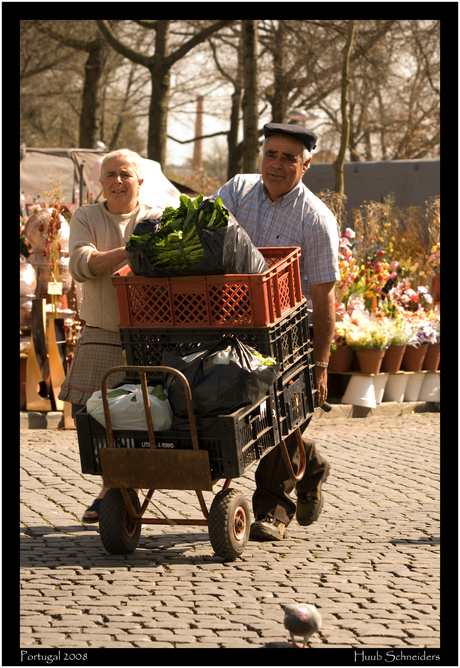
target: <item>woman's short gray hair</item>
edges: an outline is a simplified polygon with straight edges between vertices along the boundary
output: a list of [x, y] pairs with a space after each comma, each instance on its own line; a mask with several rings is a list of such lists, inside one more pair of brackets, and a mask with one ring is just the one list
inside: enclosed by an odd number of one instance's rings
[[132, 164], [135, 173], [138, 180], [142, 179], [143, 170], [142, 165], [142, 157], [137, 153], [128, 149], [119, 149], [111, 152], [104, 156], [100, 166], [100, 179], [104, 178], [103, 177], [104, 169], [106, 164], [108, 160], [114, 157], [122, 156], [126, 158]]
[[[304, 145], [304, 148], [301, 155], [302, 164], [303, 164], [312, 158], [312, 154]], [[263, 155], [264, 154], [267, 142], [270, 137], [268, 137], [263, 140], [261, 147], [261, 151]], [[301, 143], [300, 141], [299, 139], [299, 143]]]

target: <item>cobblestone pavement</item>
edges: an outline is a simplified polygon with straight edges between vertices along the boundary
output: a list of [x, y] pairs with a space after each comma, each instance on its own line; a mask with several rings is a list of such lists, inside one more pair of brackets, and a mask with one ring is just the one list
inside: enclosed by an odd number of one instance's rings
[[[96, 525], [83, 525], [79, 519], [98, 491], [101, 478], [81, 474], [76, 431], [70, 430], [21, 430], [21, 599], [21, 626], [20, 647], [30, 654], [55, 647], [67, 652], [125, 648], [290, 648], [289, 637], [283, 626], [283, 605], [294, 601], [315, 604], [323, 618], [322, 631], [310, 639], [310, 648], [358, 652], [359, 664], [371, 648], [381, 648], [399, 664], [406, 655], [439, 655], [440, 649], [439, 413], [421, 413], [382, 418], [313, 420], [308, 431], [333, 467], [324, 489], [326, 502], [319, 520], [309, 527], [301, 527], [294, 521], [290, 527], [290, 538], [281, 542], [259, 543], [249, 541], [242, 556], [232, 563], [214, 556], [206, 527], [143, 525], [138, 549], [129, 556], [112, 556], [103, 549]], [[155, 492], [153, 499], [160, 509], [171, 516], [203, 517], [194, 492]], [[254, 473], [250, 472], [231, 483], [250, 499], [254, 488]], [[214, 494], [203, 492], [209, 506]]]

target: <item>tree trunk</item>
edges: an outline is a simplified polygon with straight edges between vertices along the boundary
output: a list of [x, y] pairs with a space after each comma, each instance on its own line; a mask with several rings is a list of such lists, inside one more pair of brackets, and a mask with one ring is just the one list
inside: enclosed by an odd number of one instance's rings
[[82, 99], [79, 128], [79, 147], [82, 148], [92, 149], [96, 148], [98, 125], [98, 113], [100, 105], [100, 92], [101, 88], [100, 84], [106, 59], [107, 51], [107, 44], [102, 38], [94, 41], [91, 47], [88, 58], [85, 65], [85, 78]]
[[161, 67], [156, 68], [155, 65], [150, 69], [151, 74], [152, 88], [149, 109], [149, 123], [147, 153], [147, 158], [159, 162], [163, 168], [166, 164], [167, 123], [168, 115], [168, 109], [170, 94], [170, 73], [169, 68], [165, 68], [163, 72]]
[[349, 24], [347, 41], [343, 51], [342, 77], [341, 94], [341, 103], [342, 125], [340, 149], [336, 160], [333, 164], [335, 175], [334, 188], [334, 192], [341, 196], [344, 196], [344, 185], [343, 168], [346, 150], [348, 145], [349, 135], [348, 95], [349, 83], [348, 73], [349, 69], [350, 54], [353, 40], [355, 25], [355, 21], [351, 20]]
[[240, 47], [238, 50], [238, 68], [236, 78], [234, 84], [234, 91], [232, 95], [232, 100], [230, 118], [230, 128], [227, 138], [228, 154], [227, 179], [230, 179], [241, 171], [242, 146], [238, 141], [240, 117], [240, 112], [242, 101], [244, 82], [244, 65], [243, 40], [241, 36], [240, 41]]
[[283, 123], [287, 121], [288, 103], [288, 94], [289, 92], [286, 79], [286, 31], [284, 22], [280, 19], [275, 39], [273, 65], [274, 83], [273, 96], [271, 100], [272, 110], [272, 122]]
[[243, 126], [244, 130], [243, 149], [243, 173], [254, 173], [257, 171], [258, 147], [258, 75], [257, 52], [258, 41], [257, 34], [257, 20], [242, 20], [243, 33], [244, 55], [244, 85], [243, 108]]
[[227, 178], [228, 180], [240, 172], [242, 147], [238, 142], [239, 121], [242, 96], [243, 91], [242, 87], [237, 87], [232, 96], [232, 100], [230, 120], [230, 129], [227, 137], [228, 157]]
[[132, 61], [145, 67], [149, 70], [152, 84], [151, 97], [149, 109], [149, 124], [147, 146], [148, 158], [157, 161], [164, 169], [166, 162], [167, 125], [170, 92], [171, 68], [193, 48], [204, 41], [215, 32], [235, 21], [233, 20], [220, 20], [202, 30], [177, 49], [174, 53], [170, 55], [168, 46], [171, 20], [144, 21], [140, 22], [145, 27], [155, 29], [156, 33], [155, 44], [155, 53], [152, 57], [142, 53], [121, 42], [116, 36], [107, 20], [96, 20], [97, 25], [111, 46], [125, 57]]
[[169, 40], [170, 20], [158, 20], [157, 25], [155, 45], [155, 54], [152, 65], [149, 69], [151, 76], [152, 86], [149, 113], [149, 125], [147, 150], [149, 159], [157, 161], [164, 167], [166, 162], [167, 128], [168, 110], [170, 94], [170, 65], [166, 63], [166, 59], [169, 54], [168, 44]]

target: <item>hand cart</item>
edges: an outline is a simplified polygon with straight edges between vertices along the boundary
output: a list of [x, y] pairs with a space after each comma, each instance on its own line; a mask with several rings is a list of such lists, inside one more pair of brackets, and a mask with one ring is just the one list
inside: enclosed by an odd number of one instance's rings
[[[211, 491], [217, 480], [212, 478], [208, 450], [201, 449], [193, 412], [192, 395], [188, 381], [180, 371], [164, 366], [121, 366], [111, 368], [104, 374], [101, 385], [108, 447], [101, 447], [99, 453], [104, 485], [109, 488], [102, 501], [99, 517], [99, 529], [102, 542], [106, 550], [112, 554], [126, 554], [134, 552], [138, 544], [142, 524], [196, 525], [208, 527], [210, 542], [216, 554], [228, 561], [236, 559], [244, 550], [249, 537], [250, 521], [250, 506], [243, 494], [230, 486], [233, 478], [226, 478], [221, 490], [215, 496], [208, 511], [202, 491]], [[147, 373], [166, 373], [176, 375], [184, 383], [192, 446], [191, 450], [171, 450], [157, 448], [157, 442], [153, 427], [147, 384]], [[137, 372], [140, 378], [148, 431], [148, 447], [140, 449], [114, 447], [114, 443], [107, 392], [107, 378], [111, 373], [120, 372]], [[204, 517], [197, 519], [176, 519], [143, 517], [156, 489], [195, 490]], [[300, 455], [299, 472], [294, 472], [284, 440], [280, 439], [279, 443], [288, 472], [292, 479], [297, 481], [303, 478], [306, 464], [305, 452], [301, 437], [300, 427], [296, 427], [296, 433]], [[137, 493], [138, 489], [149, 489], [141, 507]]]

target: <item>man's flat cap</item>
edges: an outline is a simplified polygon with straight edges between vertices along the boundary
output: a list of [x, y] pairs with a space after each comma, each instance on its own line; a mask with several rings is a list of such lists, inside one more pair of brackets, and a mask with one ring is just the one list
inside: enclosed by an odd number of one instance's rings
[[266, 138], [273, 135], [285, 134], [286, 135], [291, 136], [301, 141], [306, 147], [310, 151], [316, 147], [317, 137], [315, 133], [301, 126], [288, 124], [269, 123], [264, 125], [264, 135]]

